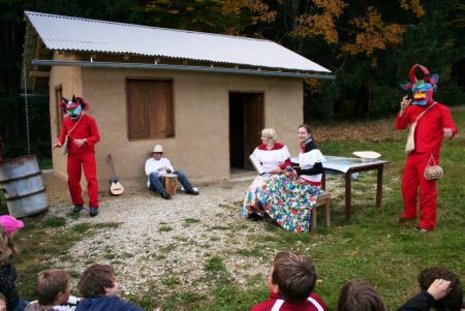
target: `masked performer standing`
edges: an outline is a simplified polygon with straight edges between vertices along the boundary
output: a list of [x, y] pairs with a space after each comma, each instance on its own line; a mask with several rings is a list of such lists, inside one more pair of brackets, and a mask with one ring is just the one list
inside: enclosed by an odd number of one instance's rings
[[[54, 149], [63, 147], [68, 149], [67, 165], [68, 185], [72, 201], [74, 205], [73, 213], [79, 213], [82, 209], [84, 204], [80, 182], [81, 178], [81, 172], [83, 169], [87, 184], [89, 200], [90, 217], [97, 217], [99, 204], [98, 199], [98, 184], [96, 174], [96, 163], [94, 146], [100, 139], [98, 129], [94, 118], [85, 113], [90, 107], [82, 98], [73, 96], [72, 100], [62, 99], [61, 105], [63, 109], [67, 114], [63, 120], [61, 131], [57, 141], [53, 146]], [[65, 145], [67, 139], [67, 147]]]
[[[458, 132], [449, 110], [446, 106], [433, 100], [433, 94], [439, 77], [436, 73], [431, 75], [426, 67], [416, 64], [411, 69], [409, 74], [410, 83], [402, 84], [403, 90], [411, 90], [413, 94], [413, 101], [405, 96], [400, 104], [401, 108], [395, 120], [395, 128], [404, 129], [416, 121], [416, 126], [414, 134], [414, 148], [408, 154], [402, 177], [402, 193], [404, 204], [404, 209], [399, 221], [400, 225], [409, 220], [417, 220], [417, 190], [420, 186], [420, 220], [416, 230], [423, 232], [434, 230], [436, 224], [437, 194], [436, 181], [424, 179], [424, 171], [430, 161], [439, 162], [441, 144], [444, 137], [451, 138]], [[418, 68], [423, 74], [423, 80], [417, 80], [415, 73]]]

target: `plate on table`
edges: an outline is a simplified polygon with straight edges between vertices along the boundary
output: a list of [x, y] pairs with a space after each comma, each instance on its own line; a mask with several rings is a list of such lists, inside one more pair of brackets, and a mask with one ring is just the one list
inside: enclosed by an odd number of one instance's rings
[[360, 158], [361, 158], [362, 162], [367, 162], [372, 161], [381, 157], [381, 154], [377, 152], [373, 151], [356, 151], [352, 153], [354, 155]]

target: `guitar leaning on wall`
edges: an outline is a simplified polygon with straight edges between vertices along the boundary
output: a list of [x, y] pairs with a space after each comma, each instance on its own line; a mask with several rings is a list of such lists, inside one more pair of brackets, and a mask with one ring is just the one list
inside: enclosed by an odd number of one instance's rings
[[106, 158], [107, 161], [111, 164], [112, 174], [112, 175], [109, 181], [110, 183], [110, 187], [109, 191], [112, 195], [116, 196], [120, 195], [124, 192], [124, 188], [122, 184], [120, 182], [120, 178], [115, 174], [112, 157], [109, 153]]

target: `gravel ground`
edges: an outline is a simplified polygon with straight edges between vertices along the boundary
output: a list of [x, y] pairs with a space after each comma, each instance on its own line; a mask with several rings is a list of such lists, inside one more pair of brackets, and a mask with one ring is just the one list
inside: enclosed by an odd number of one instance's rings
[[[200, 195], [195, 196], [178, 193], [170, 200], [165, 200], [158, 196], [143, 190], [112, 197], [106, 194], [101, 195], [100, 213], [96, 218], [90, 218], [87, 210], [83, 210], [78, 218], [67, 223], [68, 228], [80, 223], [100, 224], [101, 228], [90, 236], [85, 236], [65, 254], [55, 260], [55, 266], [67, 269], [74, 275], [78, 275], [90, 264], [96, 262], [114, 265], [124, 294], [136, 294], [154, 288], [163, 296], [184, 290], [204, 292], [210, 287], [205, 281], [204, 265], [214, 256], [221, 257], [234, 283], [240, 285], [245, 283], [247, 277], [258, 274], [265, 277], [266, 269], [255, 269], [269, 259], [241, 256], [240, 251], [254, 249], [254, 241], [249, 239], [250, 235], [265, 234], [264, 224], [244, 220], [240, 215], [241, 202], [250, 181], [242, 182], [227, 182], [200, 187]], [[51, 207], [49, 214], [69, 218], [69, 213], [72, 207], [67, 196], [66, 183], [47, 173], [44, 178]], [[262, 250], [273, 255], [275, 250]]]

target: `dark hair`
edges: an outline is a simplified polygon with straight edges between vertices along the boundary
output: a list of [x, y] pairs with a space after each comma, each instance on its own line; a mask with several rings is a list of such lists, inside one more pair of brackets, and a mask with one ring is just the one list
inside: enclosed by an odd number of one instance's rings
[[304, 123], [300, 125], [297, 128], [297, 129], [302, 128], [304, 128], [311, 137], [313, 142], [314, 142], [316, 149], [317, 147], [317, 143], [313, 134], [311, 128], [307, 123]]
[[56, 298], [59, 293], [65, 293], [69, 285], [69, 281], [70, 277], [68, 272], [60, 269], [51, 269], [40, 272], [38, 276], [36, 288], [36, 292], [38, 299], [39, 304], [43, 306], [46, 305], [50, 305], [54, 304]]
[[437, 266], [424, 269], [418, 276], [418, 280], [420, 287], [423, 291], [427, 291], [431, 284], [437, 279], [444, 279], [451, 282], [450, 287], [450, 292], [446, 296], [439, 300], [435, 301], [433, 307], [437, 310], [459, 311], [463, 304], [463, 293], [459, 278], [456, 274], [450, 271], [445, 268]]
[[272, 282], [278, 285], [280, 293], [281, 293], [284, 299], [294, 303], [305, 301], [314, 289], [316, 282], [316, 273], [315, 268], [308, 258], [289, 252], [281, 252], [276, 255], [273, 265]]
[[6, 296], [5, 298], [4, 294], [0, 293], [0, 301], [4, 301], [6, 304]]
[[337, 304], [337, 310], [340, 311], [385, 311], [386, 308], [379, 295], [375, 288], [368, 282], [361, 280], [351, 280], [344, 285], [341, 290]]
[[84, 271], [80, 277], [77, 287], [82, 296], [86, 297], [97, 296], [105, 296], [106, 292], [105, 288], [110, 288], [114, 286], [115, 278], [115, 274], [114, 270], [111, 266], [107, 265], [97, 264], [93, 264], [88, 268]]

